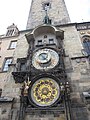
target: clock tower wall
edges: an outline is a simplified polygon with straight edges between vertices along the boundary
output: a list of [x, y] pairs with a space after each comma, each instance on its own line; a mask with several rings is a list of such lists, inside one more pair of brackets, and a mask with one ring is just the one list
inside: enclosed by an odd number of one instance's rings
[[27, 27], [25, 28], [29, 29], [34, 28], [39, 25], [43, 24], [45, 15], [46, 15], [45, 10], [47, 10], [47, 13], [49, 17], [50, 21], [51, 24], [54, 25], [61, 24], [65, 24], [70, 22], [70, 20], [67, 10], [67, 8], [66, 8], [64, 0], [55, 0], [57, 1], [53, 0], [32, 0], [31, 6], [29, 14], [27, 23]]
[[77, 28], [76, 30], [75, 25], [70, 26], [68, 25], [69, 26], [64, 27], [66, 26], [62, 27], [62, 26], [59, 28], [57, 29], [60, 29], [64, 31], [64, 38], [63, 42], [64, 46], [63, 46], [65, 50], [65, 53], [69, 55], [70, 58], [83, 56], [82, 52], [81, 52], [83, 48], [81, 41], [80, 35], [78, 33]]

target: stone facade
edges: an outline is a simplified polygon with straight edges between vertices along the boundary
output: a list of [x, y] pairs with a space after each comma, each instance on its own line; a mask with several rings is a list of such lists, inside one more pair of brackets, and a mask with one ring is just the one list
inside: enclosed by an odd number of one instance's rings
[[[13, 26], [14, 26], [15, 31], [17, 31], [13, 36], [9, 34], [10, 36], [5, 35], [1, 35], [0, 38], [0, 91], [2, 88], [2, 93], [0, 99], [0, 120], [67, 120], [90, 120], [90, 64], [90, 59], [89, 55], [85, 52], [85, 49], [83, 45], [83, 38], [86, 36], [90, 37], [90, 24], [89, 22], [81, 23], [67, 23], [70, 21], [68, 15], [64, 2], [59, 0], [55, 1], [54, 0], [50, 1], [32, 0], [32, 3], [30, 12], [28, 20], [27, 27], [28, 30], [18, 31], [17, 27], [16, 28], [14, 24], [10, 27], [10, 31]], [[54, 75], [58, 80], [59, 76], [61, 81], [62, 79], [62, 84], [64, 84], [64, 100], [57, 102], [54, 107], [54, 105], [42, 109], [42, 107], [32, 104], [32, 101], [28, 101], [27, 96], [27, 94], [29, 94], [25, 89], [25, 80], [28, 84], [28, 76], [31, 81], [31, 86], [27, 86], [31, 91], [32, 84], [35, 83], [34, 79], [38, 78], [38, 73], [41, 76], [45, 74], [46, 74], [50, 76]], [[63, 64], [62, 66], [59, 66], [59, 65], [50, 71], [49, 72], [45, 71], [39, 71], [34, 69], [32, 63], [32, 57], [35, 52], [35, 50], [38, 51], [38, 49], [44, 48], [48, 47], [48, 46], [54, 50], [58, 51], [58, 54], [61, 55], [60, 61], [60, 65]], [[52, 3], [51, 6], [54, 9], [50, 9], [48, 14], [51, 20], [54, 16], [53, 23], [57, 21], [58, 24], [53, 24], [54, 26], [46, 24], [41, 25], [44, 17], [45, 15], [45, 11], [40, 9], [43, 7], [39, 7], [46, 3]], [[13, 58], [12, 63], [8, 65], [10, 66], [9, 67], [8, 71], [3, 71], [4, 64], [5, 62], [5, 58]], [[16, 47], [10, 50], [10, 46], [12, 41], [17, 41]], [[49, 40], [48, 39], [49, 39], [53, 38], [54, 42], [55, 43], [49, 46]], [[38, 41], [42, 40], [43, 46], [38, 46]], [[24, 72], [20, 65], [22, 64], [26, 65], [23, 68], [25, 69]], [[64, 21], [62, 22], [59, 25], [59, 21]], [[33, 28], [35, 29], [30, 29], [28, 28]], [[56, 10], [55, 12], [57, 6], [57, 13]], [[40, 8], [36, 10], [36, 8]]]

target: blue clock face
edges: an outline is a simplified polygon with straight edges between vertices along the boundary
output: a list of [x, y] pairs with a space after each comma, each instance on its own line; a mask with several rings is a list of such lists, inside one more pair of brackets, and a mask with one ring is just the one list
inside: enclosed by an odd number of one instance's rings
[[42, 69], [46, 70], [54, 68], [58, 63], [59, 59], [58, 53], [55, 51], [51, 49], [45, 48], [43, 49], [41, 49], [35, 52], [33, 56], [32, 61], [33, 66], [37, 69], [44, 70]]
[[42, 53], [39, 55], [39, 59], [42, 60], [47, 60], [48, 58], [48, 54], [46, 53]]

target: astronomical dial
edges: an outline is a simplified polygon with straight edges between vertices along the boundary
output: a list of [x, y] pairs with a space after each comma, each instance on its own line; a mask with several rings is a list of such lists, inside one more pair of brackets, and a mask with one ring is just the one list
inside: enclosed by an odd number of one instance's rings
[[32, 60], [32, 65], [37, 69], [44, 70], [42, 69], [46, 70], [54, 68], [58, 63], [59, 59], [58, 53], [55, 51], [51, 49], [45, 48], [41, 49], [40, 49], [34, 53]]
[[50, 61], [51, 57], [49, 52], [47, 51], [41, 51], [41, 54], [40, 52], [37, 58], [37, 61], [42, 64], [44, 64]]
[[35, 104], [42, 107], [43, 106], [44, 107], [45, 106], [46, 107], [52, 105], [59, 99], [60, 93], [60, 89], [58, 84], [54, 79], [50, 78], [41, 78], [38, 80], [32, 85], [31, 90], [31, 98], [34, 103]]

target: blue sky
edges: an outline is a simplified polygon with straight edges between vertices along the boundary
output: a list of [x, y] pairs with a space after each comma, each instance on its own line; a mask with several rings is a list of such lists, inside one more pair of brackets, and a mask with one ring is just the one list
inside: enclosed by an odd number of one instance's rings
[[[13, 23], [15, 23], [19, 29], [19, 30], [23, 30], [26, 29], [26, 25], [28, 17], [30, 6], [31, 0], [1, 0], [0, 3], [0, 34], [5, 34], [6, 32], [6, 28]], [[90, 21], [90, 0], [65, 0], [66, 4], [71, 20], [71, 22], [79, 22]]]

